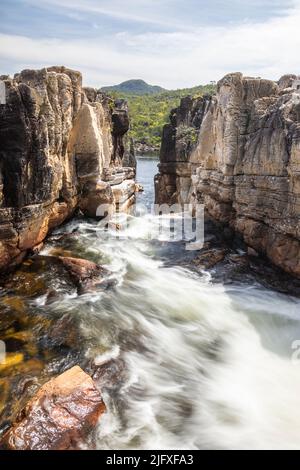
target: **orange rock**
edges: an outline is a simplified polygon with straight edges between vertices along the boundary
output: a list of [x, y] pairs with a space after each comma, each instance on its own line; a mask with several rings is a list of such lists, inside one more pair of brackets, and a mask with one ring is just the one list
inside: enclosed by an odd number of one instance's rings
[[80, 290], [87, 290], [98, 282], [101, 283], [103, 277], [107, 272], [104, 268], [97, 264], [88, 260], [84, 259], [69, 257], [59, 257], [59, 259], [65, 268], [68, 272], [74, 282]]
[[[134, 177], [134, 170], [130, 168], [122, 168], [121, 161], [125, 151], [123, 137], [129, 126], [128, 110], [125, 101], [119, 100], [115, 103], [94, 89], [82, 87], [82, 77], [80, 73], [63, 67], [49, 67], [39, 70], [24, 70], [13, 78], [3, 77], [7, 91], [7, 101], [1, 113], [0, 120], [1, 162], [5, 168], [5, 178], [0, 178], [0, 271], [20, 263], [32, 248], [41, 243], [52, 229], [60, 225], [78, 209], [91, 218], [105, 215], [96, 210], [102, 205], [103, 212], [115, 212], [115, 203], [110, 183], [101, 181], [102, 171], [106, 169], [122, 175], [127, 178]], [[103, 208], [107, 203], [108, 209]]]
[[42, 386], [36, 394], [27, 404], [21, 414], [19, 422], [15, 423], [4, 436], [1, 444], [2, 448], [14, 450], [73, 450], [79, 447], [84, 440], [93, 429], [106, 408], [100, 393], [96, 388], [92, 379], [79, 366], [75, 366]]

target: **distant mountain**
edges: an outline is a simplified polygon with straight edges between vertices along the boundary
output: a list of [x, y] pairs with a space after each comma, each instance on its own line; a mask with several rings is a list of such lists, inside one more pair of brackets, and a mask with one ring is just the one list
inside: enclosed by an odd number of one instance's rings
[[111, 95], [114, 99], [118, 98], [125, 99], [128, 103], [130, 119], [131, 123], [130, 127], [129, 136], [133, 138], [136, 143], [138, 148], [139, 144], [155, 149], [159, 149], [164, 124], [168, 123], [170, 111], [178, 106], [182, 98], [188, 95], [195, 97], [203, 96], [205, 94], [213, 94], [216, 88], [215, 84], [211, 83], [207, 85], [200, 85], [188, 88], [173, 90], [167, 90], [157, 86], [152, 86], [141, 80], [129, 80], [116, 86], [104, 87], [101, 89]]
[[167, 90], [159, 86], [150, 85], [143, 80], [139, 79], [134, 79], [125, 81], [118, 85], [102, 87], [101, 90], [106, 92], [110, 92], [115, 91], [121, 93], [136, 95], [153, 95]]

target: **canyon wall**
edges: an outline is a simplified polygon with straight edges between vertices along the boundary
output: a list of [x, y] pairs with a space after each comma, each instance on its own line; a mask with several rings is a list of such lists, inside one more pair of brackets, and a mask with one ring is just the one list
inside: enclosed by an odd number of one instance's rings
[[225, 76], [218, 84], [216, 95], [209, 98], [191, 100], [186, 115], [191, 116], [199, 114], [199, 121], [196, 126], [193, 121], [188, 120], [185, 125], [197, 129], [197, 142], [188, 139], [189, 150], [183, 159], [178, 150], [182, 132], [178, 119], [184, 104], [171, 113], [171, 124], [165, 127], [161, 153], [160, 173], [156, 178], [156, 202], [203, 202], [207, 212], [212, 218], [230, 226], [242, 236], [247, 245], [268, 256], [274, 263], [293, 275], [300, 276], [300, 93], [297, 84], [296, 76], [288, 75], [275, 82], [258, 78], [247, 78], [238, 73]]
[[178, 202], [181, 204], [188, 203], [191, 184], [191, 168], [190, 157], [192, 149], [195, 147], [203, 118], [208, 108], [211, 99], [208, 95], [202, 98], [194, 99], [188, 96], [182, 99], [179, 107], [171, 111], [170, 116], [170, 123], [164, 126], [163, 131], [160, 155], [159, 173], [155, 179], [155, 187], [156, 201], [160, 203], [167, 203], [173, 204]]
[[125, 102], [116, 103], [99, 91], [89, 88], [82, 88], [82, 73], [61, 67], [52, 67], [40, 70], [25, 70], [11, 78], [7, 76], [0, 77], [1, 84], [5, 87], [5, 104], [0, 104], [0, 270], [20, 261], [28, 251], [42, 242], [49, 231], [60, 224], [74, 213], [78, 207], [87, 216], [95, 216], [97, 208], [101, 203], [117, 204], [133, 197], [134, 189], [134, 170], [121, 167], [124, 152], [123, 137], [130, 126]]

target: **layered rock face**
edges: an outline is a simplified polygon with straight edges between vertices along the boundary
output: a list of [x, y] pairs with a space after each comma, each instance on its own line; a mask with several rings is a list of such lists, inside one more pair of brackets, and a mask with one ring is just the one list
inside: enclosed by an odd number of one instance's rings
[[198, 134], [202, 121], [210, 102], [210, 96], [203, 96], [205, 97], [194, 100], [190, 97], [182, 98], [179, 108], [171, 110], [170, 117], [170, 124], [164, 125], [160, 155], [159, 173], [155, 179], [155, 185], [156, 201], [160, 203], [179, 203], [183, 204], [188, 202], [191, 183], [191, 171], [190, 154], [197, 141]]
[[[129, 127], [128, 116], [126, 106], [123, 102], [116, 106], [107, 96], [96, 90], [82, 87], [82, 78], [80, 73], [63, 67], [52, 67], [40, 70], [25, 70], [12, 79], [8, 77], [0, 77], [1, 83], [5, 85], [6, 104], [0, 104], [0, 270], [20, 261], [26, 252], [43, 240], [49, 231], [71, 216], [75, 209], [80, 208], [86, 215], [95, 216], [98, 204], [105, 203], [114, 204], [114, 196], [110, 183], [105, 181], [104, 174], [113, 173], [120, 164], [124, 153], [123, 138]], [[128, 179], [129, 174], [124, 168], [122, 182]]]
[[[294, 275], [300, 277], [300, 94], [295, 85], [296, 77], [291, 75], [282, 77], [278, 83], [268, 80], [247, 78], [236, 72], [227, 76], [219, 82], [216, 96], [212, 97], [205, 111], [200, 127], [197, 144], [187, 158], [191, 174], [189, 193], [186, 200], [204, 202], [208, 214], [217, 220], [229, 225], [242, 235], [245, 241], [249, 246], [266, 255], [277, 265]], [[175, 197], [180, 202], [179, 188], [176, 182], [170, 202]], [[171, 150], [171, 155], [176, 156], [176, 151]], [[166, 177], [171, 178], [172, 173], [168, 172]], [[161, 200], [158, 193], [157, 202]], [[165, 162], [163, 154], [162, 166]]]

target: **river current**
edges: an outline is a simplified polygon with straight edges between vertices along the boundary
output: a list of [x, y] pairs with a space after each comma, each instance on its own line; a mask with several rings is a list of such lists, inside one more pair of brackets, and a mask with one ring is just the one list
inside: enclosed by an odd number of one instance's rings
[[[70, 255], [79, 255], [100, 263], [110, 270], [113, 287], [79, 296], [71, 292], [46, 307], [49, 315], [68, 315], [76, 321], [82, 338], [81, 355], [99, 365], [108, 363], [110, 371], [106, 386], [104, 377], [103, 394], [108, 411], [101, 419], [97, 431], [96, 448], [101, 449], [259, 449], [300, 448], [300, 363], [297, 359], [297, 340], [300, 340], [300, 300], [294, 297], [278, 293], [255, 282], [241, 279], [235, 283], [212, 282], [211, 274], [204, 271], [198, 272], [182, 262], [185, 254], [182, 243], [148, 239], [149, 224], [155, 223], [154, 217], [146, 215], [142, 217], [130, 217], [130, 227], [118, 238], [108, 237], [95, 221], [73, 220], [55, 233], [76, 232], [76, 243], [70, 251]], [[154, 199], [153, 178], [157, 170], [157, 159], [138, 158], [137, 179], [144, 187], [144, 192], [138, 195], [139, 202], [150, 206]], [[31, 308], [45, 308], [45, 296], [41, 295], [31, 300]], [[50, 254], [53, 247], [49, 241], [43, 250], [42, 255]]]

